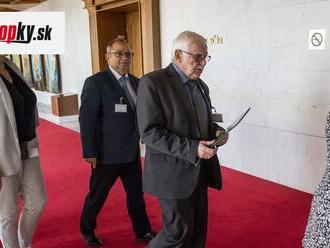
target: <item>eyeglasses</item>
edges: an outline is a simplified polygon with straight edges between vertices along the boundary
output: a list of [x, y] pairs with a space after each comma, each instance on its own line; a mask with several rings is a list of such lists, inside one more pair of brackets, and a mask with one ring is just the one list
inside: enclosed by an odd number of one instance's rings
[[134, 54], [133, 52], [125, 52], [120, 51], [116, 52], [108, 52], [108, 54], [114, 54], [115, 56], [119, 58], [123, 58], [125, 56], [127, 58], [131, 58], [135, 55]]
[[199, 62], [203, 61], [208, 62], [210, 61], [211, 57], [210, 55], [198, 54], [191, 53], [183, 50], [179, 50], [181, 51], [192, 56], [195, 61]]

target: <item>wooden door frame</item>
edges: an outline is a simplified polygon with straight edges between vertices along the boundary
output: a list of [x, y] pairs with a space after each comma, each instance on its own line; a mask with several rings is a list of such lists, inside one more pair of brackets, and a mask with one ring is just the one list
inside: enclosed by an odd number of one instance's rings
[[142, 66], [144, 75], [146, 73], [160, 68], [161, 61], [160, 48], [160, 33], [159, 10], [159, 0], [84, 0], [85, 6], [88, 10], [89, 16], [90, 35], [92, 64], [92, 69], [93, 73], [99, 72], [101, 70], [100, 59], [100, 48], [98, 44], [97, 12], [126, 6], [134, 3], [138, 3], [138, 9], [141, 26], [142, 56], [143, 63]]

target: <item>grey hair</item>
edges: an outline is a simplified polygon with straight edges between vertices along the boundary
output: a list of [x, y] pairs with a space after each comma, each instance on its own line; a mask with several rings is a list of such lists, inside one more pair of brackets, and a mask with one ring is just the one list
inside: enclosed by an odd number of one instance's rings
[[109, 42], [108, 43], [106, 47], [107, 48], [113, 49], [112, 48], [113, 44], [118, 42], [121, 43], [125, 44], [129, 49], [131, 52], [132, 50], [132, 49], [130, 45], [127, 41], [124, 36], [120, 35], [117, 36], [117, 37]]
[[183, 31], [175, 38], [172, 45], [171, 55], [172, 63], [175, 59], [175, 51], [178, 50], [182, 50], [187, 51], [190, 45], [195, 44], [207, 47], [207, 41], [204, 37], [197, 33], [192, 31]]

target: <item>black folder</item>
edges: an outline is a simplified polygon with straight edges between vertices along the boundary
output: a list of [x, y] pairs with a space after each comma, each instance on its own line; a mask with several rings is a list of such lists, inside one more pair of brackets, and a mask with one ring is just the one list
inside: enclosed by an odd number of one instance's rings
[[250, 107], [242, 114], [230, 125], [224, 130], [226, 131], [221, 131], [219, 135], [216, 138], [214, 142], [210, 145], [208, 146], [213, 148], [215, 147], [218, 147], [222, 142], [225, 138], [227, 133], [228, 133], [238, 125], [244, 118], [250, 110], [251, 109]]

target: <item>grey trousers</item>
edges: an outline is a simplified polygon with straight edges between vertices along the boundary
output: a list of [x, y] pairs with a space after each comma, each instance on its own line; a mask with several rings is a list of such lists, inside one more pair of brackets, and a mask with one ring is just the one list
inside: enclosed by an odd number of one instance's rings
[[207, 227], [208, 204], [207, 193], [207, 188], [206, 183], [199, 182], [193, 194], [189, 198], [185, 199], [170, 200], [168, 199], [159, 199], [162, 210], [163, 229], [158, 234], [155, 238], [150, 241], [147, 248], [204, 248], [206, 243]]
[[[0, 237], [4, 248], [22, 248], [31, 247], [32, 239], [41, 214], [43, 211], [46, 201], [46, 194], [44, 181], [41, 170], [39, 157], [35, 157], [24, 161], [22, 170], [17, 175], [6, 177], [2, 177], [2, 188], [0, 192]], [[20, 196], [23, 201], [23, 208], [19, 216], [18, 200]]]

